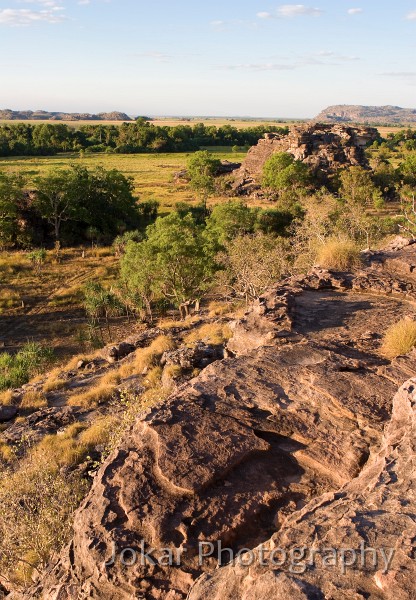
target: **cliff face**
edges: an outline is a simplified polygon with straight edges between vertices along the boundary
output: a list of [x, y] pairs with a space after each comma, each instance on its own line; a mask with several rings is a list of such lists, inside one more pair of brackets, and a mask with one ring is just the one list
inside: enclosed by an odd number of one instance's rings
[[239, 193], [249, 193], [261, 183], [262, 172], [265, 162], [274, 154], [280, 152], [287, 152], [306, 164], [319, 176], [323, 178], [347, 166], [361, 166], [367, 169], [368, 163], [364, 151], [365, 146], [379, 138], [377, 129], [367, 127], [357, 128], [340, 125], [311, 124], [294, 126], [287, 135], [273, 134], [268, 134], [250, 149], [245, 160], [240, 169], [236, 174], [235, 190]]
[[[390, 362], [379, 356], [380, 332], [405, 315], [416, 317], [415, 245], [368, 256], [369, 267], [356, 274], [332, 274], [316, 268], [308, 277], [295, 277], [270, 290], [233, 327], [234, 334], [229, 344], [229, 357], [214, 362], [170, 397], [140, 417], [118, 449], [109, 456], [97, 474], [91, 490], [75, 516], [73, 541], [26, 597], [62, 600], [90, 598], [107, 599], [225, 600], [235, 598], [250, 600], [325, 598], [340, 600], [367, 598], [410, 599], [414, 588], [415, 490], [415, 398], [416, 378], [416, 352]], [[269, 551], [280, 547], [288, 556], [293, 547], [348, 549], [359, 550], [362, 542], [378, 551], [377, 569], [366, 563], [344, 566], [352, 557], [348, 555], [332, 569], [318, 558], [301, 572], [291, 573], [287, 565], [261, 564], [259, 544]], [[250, 568], [234, 563], [216, 570], [219, 544], [235, 553], [246, 547], [255, 558]], [[390, 561], [385, 569], [382, 548]]]
[[393, 106], [371, 106], [349, 105], [335, 105], [325, 108], [315, 119], [314, 121], [328, 123], [363, 123], [386, 124], [399, 124], [416, 123], [416, 109], [410, 109]]

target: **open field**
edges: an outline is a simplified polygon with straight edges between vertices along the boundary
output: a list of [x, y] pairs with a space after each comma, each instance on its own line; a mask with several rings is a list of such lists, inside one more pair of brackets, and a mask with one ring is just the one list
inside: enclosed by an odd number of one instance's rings
[[[101, 165], [108, 169], [116, 168], [127, 176], [133, 177], [135, 188], [135, 192], [143, 202], [150, 199], [159, 201], [162, 209], [171, 210], [177, 202], [196, 202], [197, 199], [194, 192], [185, 183], [174, 183], [174, 173], [184, 168], [190, 155], [189, 153], [147, 154], [85, 154], [82, 158], [76, 153], [45, 157], [10, 157], [0, 158], [0, 168], [10, 172], [20, 172], [28, 177], [29, 183], [34, 178], [56, 168], [62, 169], [66, 168], [72, 163], [82, 164], [89, 168]], [[218, 147], [210, 149], [215, 157], [232, 161], [241, 162], [245, 156], [245, 152], [233, 152], [227, 147]], [[211, 201], [216, 202], [215, 198]]]
[[[154, 125], [161, 126], [172, 126], [185, 125], [192, 126], [198, 123], [203, 123], [208, 126], [219, 126], [230, 125], [242, 129], [252, 127], [266, 125], [275, 125], [279, 127], [288, 125], [294, 122], [302, 122], [302, 120], [288, 119], [281, 119], [231, 118], [211, 117], [213, 118], [201, 117], [184, 118], [166, 117], [156, 117], [150, 122]], [[104, 121], [84, 120], [76, 121], [42, 120], [38, 119], [28, 120], [14, 120], [0, 119], [0, 124], [11, 124], [15, 123], [36, 124], [65, 124], [75, 128], [85, 125], [120, 125], [124, 121]]]

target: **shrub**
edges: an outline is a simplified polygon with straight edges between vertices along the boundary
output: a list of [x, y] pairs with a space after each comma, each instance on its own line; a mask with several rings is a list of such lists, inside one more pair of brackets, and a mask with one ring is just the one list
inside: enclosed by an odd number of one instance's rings
[[45, 567], [52, 552], [57, 551], [66, 543], [70, 535], [72, 514], [87, 490], [86, 483], [74, 475], [69, 476], [54, 470], [37, 453], [35, 458], [28, 458], [20, 467], [18, 471], [12, 472], [7, 468], [0, 477], [0, 569], [3, 575], [16, 584], [25, 585], [30, 584], [33, 571]]
[[11, 355], [7, 353], [0, 354], [0, 391], [12, 388], [16, 388], [24, 384], [32, 377], [42, 371], [44, 367], [52, 361], [53, 357], [53, 350], [49, 348], [45, 348], [34, 342], [27, 342], [16, 355]]
[[416, 322], [408, 318], [404, 318], [388, 328], [384, 335], [381, 351], [387, 358], [392, 359], [400, 355], [407, 354], [412, 348], [416, 346]]
[[330, 238], [323, 243], [318, 250], [317, 259], [318, 264], [324, 268], [339, 271], [347, 271], [359, 266], [361, 261], [358, 247], [352, 240], [339, 238]]

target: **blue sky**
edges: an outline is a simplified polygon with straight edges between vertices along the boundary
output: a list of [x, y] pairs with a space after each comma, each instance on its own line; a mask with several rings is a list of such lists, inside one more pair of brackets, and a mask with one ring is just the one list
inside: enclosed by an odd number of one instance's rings
[[196, 0], [0, 0], [0, 48], [3, 61], [0, 73], [0, 108], [60, 110], [82, 112], [121, 110], [133, 115], [219, 115], [281, 117], [310, 117], [329, 104], [391, 104], [409, 107], [416, 107], [416, 0], [315, 0], [306, 4], [287, 4], [266, 0], [212, 0], [202, 3]]

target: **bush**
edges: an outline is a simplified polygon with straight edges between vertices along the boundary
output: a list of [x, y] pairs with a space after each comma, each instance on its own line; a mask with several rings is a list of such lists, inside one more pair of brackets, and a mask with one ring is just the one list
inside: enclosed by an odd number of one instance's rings
[[53, 350], [42, 346], [34, 342], [27, 342], [16, 355], [5, 353], [0, 354], [0, 391], [19, 387], [28, 381], [32, 377], [40, 373], [53, 359]]
[[361, 261], [359, 249], [354, 241], [348, 239], [330, 238], [323, 243], [318, 250], [317, 262], [321, 267], [337, 271], [347, 271], [359, 266]]
[[381, 351], [387, 358], [392, 359], [400, 355], [407, 354], [412, 348], [416, 346], [416, 322], [408, 318], [404, 318], [388, 328], [384, 335]]

